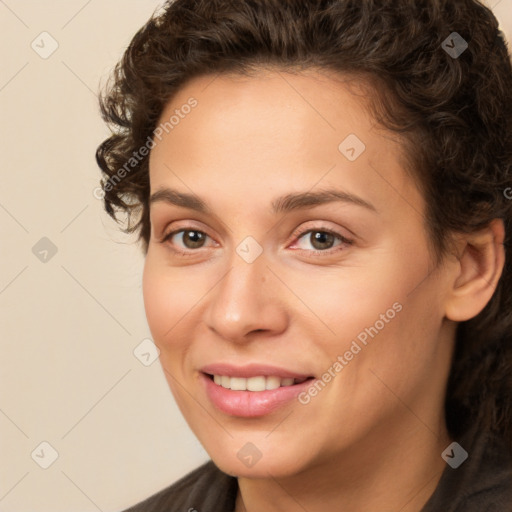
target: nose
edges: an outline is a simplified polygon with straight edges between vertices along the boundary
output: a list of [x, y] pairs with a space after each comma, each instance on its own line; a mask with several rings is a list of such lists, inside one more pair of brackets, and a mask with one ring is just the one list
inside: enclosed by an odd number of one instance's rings
[[252, 339], [255, 332], [269, 336], [275, 335], [285, 330], [288, 322], [288, 315], [283, 296], [283, 286], [269, 269], [263, 254], [250, 264], [235, 254], [231, 261], [231, 268], [209, 294], [210, 298], [205, 315], [207, 326], [220, 337], [227, 340], [244, 343]]

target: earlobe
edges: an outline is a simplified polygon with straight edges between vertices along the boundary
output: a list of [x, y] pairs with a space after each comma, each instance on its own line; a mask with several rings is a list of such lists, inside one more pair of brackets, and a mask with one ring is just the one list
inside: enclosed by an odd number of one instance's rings
[[503, 219], [494, 219], [486, 228], [473, 233], [461, 235], [460, 242], [460, 251], [457, 265], [454, 265], [454, 272], [452, 276], [452, 282], [446, 300], [445, 314], [448, 319], [455, 321], [466, 321], [476, 316], [482, 311], [493, 295], [503, 270], [505, 259], [504, 241], [505, 233]]

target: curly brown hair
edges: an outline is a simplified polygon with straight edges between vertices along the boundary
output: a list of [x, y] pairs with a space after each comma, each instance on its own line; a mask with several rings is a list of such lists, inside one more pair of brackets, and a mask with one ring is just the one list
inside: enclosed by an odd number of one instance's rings
[[[202, 75], [228, 72], [245, 73], [268, 65], [295, 71], [308, 68], [318, 68], [358, 77], [373, 88], [371, 108], [379, 124], [403, 137], [409, 168], [423, 191], [427, 206], [426, 223], [437, 259], [446, 254], [450, 232], [472, 232], [489, 224], [492, 219], [503, 218], [506, 231], [506, 259], [504, 271], [492, 298], [479, 316], [458, 325], [455, 351], [446, 396], [446, 420], [450, 435], [456, 440], [472, 426], [504, 436], [512, 443], [512, 304], [510, 290], [512, 279], [512, 259], [510, 237], [512, 230], [512, 201], [506, 192], [512, 184], [512, 65], [505, 39], [491, 10], [476, 0], [174, 0], [166, 3], [134, 36], [100, 98], [101, 114], [113, 132], [97, 149], [96, 159], [107, 180], [101, 180], [106, 212], [117, 221], [116, 210], [128, 214], [127, 234], [136, 231], [146, 254], [150, 237], [149, 199], [150, 189], [147, 150], [141, 158], [137, 151], [150, 142], [165, 105], [189, 79]], [[454, 31], [469, 45], [461, 55], [450, 54], [442, 44], [447, 40], [453, 48]], [[137, 222], [131, 226], [131, 215], [137, 213]]]

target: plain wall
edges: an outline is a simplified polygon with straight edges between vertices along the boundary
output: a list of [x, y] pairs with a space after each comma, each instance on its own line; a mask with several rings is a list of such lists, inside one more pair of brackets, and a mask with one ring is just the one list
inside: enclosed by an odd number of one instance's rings
[[[94, 158], [97, 145], [109, 134], [100, 117], [95, 94], [136, 31], [161, 3], [153, 0], [75, 0], [44, 2], [33, 0], [8, 0], [0, 2], [0, 37], [1, 41], [0, 96], [1, 183], [0, 190], [0, 327], [1, 341], [0, 378], [0, 512], [61, 512], [120, 511], [163, 488], [206, 460], [207, 454], [189, 430], [172, 397], [158, 361], [146, 367], [133, 353], [143, 339], [151, 337], [145, 318], [141, 285], [143, 258], [140, 248], [108, 217], [94, 193], [101, 177]], [[512, 37], [512, 0], [492, 0], [491, 5], [510, 41]], [[51, 460], [52, 449], [40, 443], [47, 441], [59, 456], [46, 470], [40, 467]], [[51, 49], [55, 39], [59, 48], [46, 59], [40, 56]]]

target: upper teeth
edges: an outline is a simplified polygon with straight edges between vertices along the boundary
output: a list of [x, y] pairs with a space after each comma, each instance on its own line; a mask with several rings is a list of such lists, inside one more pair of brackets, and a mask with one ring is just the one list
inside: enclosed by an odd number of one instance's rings
[[214, 375], [214, 382], [219, 385], [227, 389], [242, 391], [248, 390], [251, 391], [260, 391], [277, 389], [282, 386], [289, 386], [301, 382], [307, 379], [282, 378], [275, 376], [257, 376], [248, 378], [238, 377], [234, 377]]

